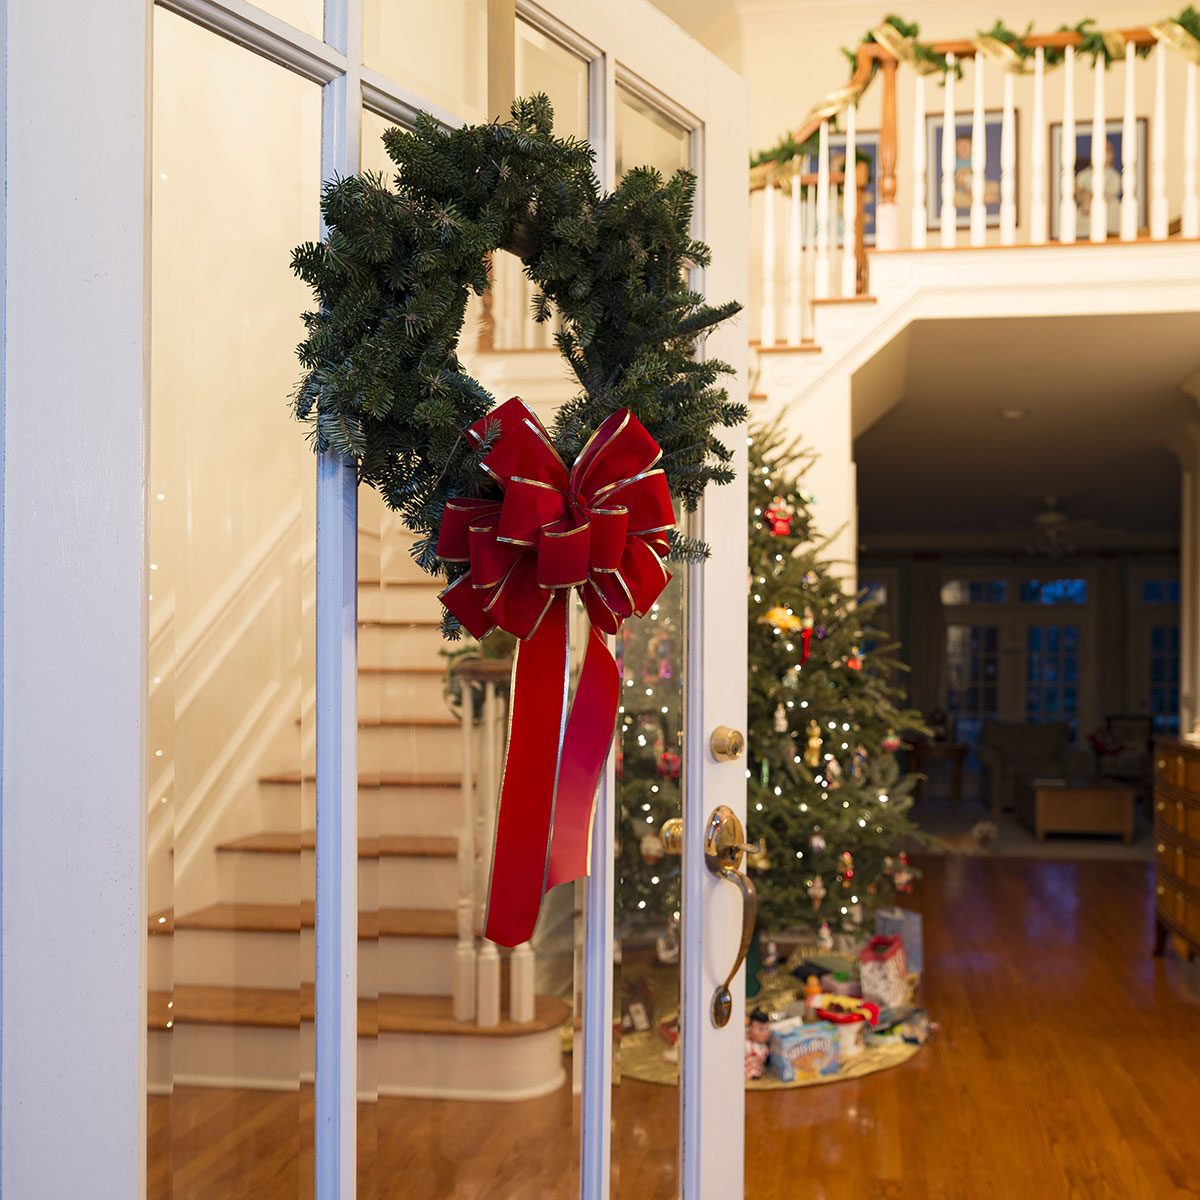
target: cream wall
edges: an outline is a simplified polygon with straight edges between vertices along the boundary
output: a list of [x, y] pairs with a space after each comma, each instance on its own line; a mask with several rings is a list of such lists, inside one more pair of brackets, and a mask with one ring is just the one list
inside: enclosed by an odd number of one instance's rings
[[[786, 131], [797, 126], [814, 102], [846, 82], [850, 69], [839, 47], [851, 47], [891, 9], [881, 3], [784, 1], [777, 3], [745, 3], [703, 34], [703, 40], [747, 78], [749, 99], [749, 142], [754, 150], [769, 147]], [[1007, 26], [1022, 32], [1032, 20], [1035, 32], [1048, 32], [1091, 16], [1100, 29], [1128, 27], [1163, 19], [1172, 6], [1141, 0], [1127, 0], [1123, 3], [1031, 3], [924, 0], [899, 10], [902, 17], [920, 23], [922, 41], [970, 37], [1002, 16]], [[914, 73], [902, 68], [898, 90], [898, 196], [902, 245], [909, 243]], [[1182, 156], [1179, 150], [1184, 80], [1183, 60], [1175, 53], [1168, 55], [1168, 193], [1171, 218], [1180, 212]], [[1016, 80], [1018, 120], [1018, 242], [1028, 239], [1032, 79]], [[1092, 93], [1090, 60], [1082, 60], [1076, 74], [1075, 99], [1077, 119], [1090, 120]], [[1137, 115], [1151, 116], [1153, 108], [1153, 62], [1137, 61]], [[877, 77], [860, 105], [859, 129], [878, 130], [881, 80]], [[1107, 118], [1120, 117], [1124, 83], [1124, 67], [1110, 69], [1106, 83]], [[1047, 123], [1061, 119], [1062, 110], [1062, 67], [1047, 74]], [[1002, 74], [990, 63], [985, 73], [985, 101], [988, 108], [1000, 108], [1002, 101]], [[973, 92], [970, 64], [956, 90], [956, 111], [970, 110]], [[926, 82], [927, 109], [940, 108], [943, 93], [936, 78]]]

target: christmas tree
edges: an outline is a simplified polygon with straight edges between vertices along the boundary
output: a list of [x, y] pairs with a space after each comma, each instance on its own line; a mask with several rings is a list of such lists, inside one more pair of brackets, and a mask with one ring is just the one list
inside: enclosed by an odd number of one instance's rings
[[902, 731], [921, 729], [918, 713], [901, 709], [902, 693], [893, 680], [905, 669], [872, 620], [877, 606], [846, 590], [832, 563], [822, 558], [828, 544], [814, 533], [810, 503], [801, 480], [814, 459], [773, 429], [755, 431], [750, 444], [750, 572], [748, 718], [748, 836], [762, 847], [749, 861], [759, 895], [759, 928], [772, 931], [828, 925], [831, 932], [859, 933], [871, 911], [911, 888], [914, 874], [903, 848], [920, 837], [909, 816], [916, 776], [902, 774], [896, 757]]

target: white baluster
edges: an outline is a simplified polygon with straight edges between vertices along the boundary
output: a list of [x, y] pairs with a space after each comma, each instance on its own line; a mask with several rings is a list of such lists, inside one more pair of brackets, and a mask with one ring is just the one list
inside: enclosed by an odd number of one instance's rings
[[1165, 43], [1159, 41], [1154, 48], [1156, 66], [1154, 112], [1152, 122], [1150, 209], [1150, 235], [1153, 240], [1165, 240], [1168, 235], [1168, 204], [1166, 192], [1166, 50]]
[[841, 294], [845, 296], [854, 296], [857, 290], [857, 217], [856, 128], [856, 105], [850, 104], [846, 113], [846, 143], [843, 194], [843, 244]]
[[1016, 137], [1014, 95], [1014, 78], [1012, 72], [1006, 71], [1004, 75], [1003, 94], [1003, 106], [1000, 149], [1000, 239], [1002, 245], [1013, 245], [1016, 240]]
[[1031, 157], [1031, 190], [1030, 239], [1033, 244], [1044, 244], [1048, 236], [1048, 221], [1046, 147], [1044, 49], [1039, 46], [1035, 51]]
[[1074, 106], [1074, 46], [1066, 46], [1064, 61], [1064, 89], [1060, 163], [1059, 198], [1059, 242], [1066, 244], [1074, 243], [1076, 235], [1075, 172], [1076, 144]]
[[912, 192], [911, 243], [913, 248], [925, 248], [928, 214], [926, 180], [927, 161], [926, 154], [926, 131], [925, 76], [919, 73], [915, 77], [913, 134], [912, 139]]
[[1121, 141], [1122, 169], [1120, 216], [1120, 238], [1125, 241], [1136, 240], [1139, 197], [1137, 193], [1138, 161], [1135, 79], [1136, 52], [1132, 42], [1125, 44], [1125, 79]]
[[973, 64], [974, 94], [972, 127], [971, 154], [970, 245], [983, 246], [986, 240], [986, 205], [985, 196], [986, 174], [986, 144], [984, 106], [984, 56], [977, 52]]
[[492, 942], [484, 940], [479, 953], [477, 967], [477, 1001], [476, 1024], [480, 1027], [487, 1028], [494, 1027], [499, 1024], [501, 1008], [500, 999], [501, 984], [500, 973], [500, 957], [496, 947]]
[[761, 341], [764, 346], [773, 345], [776, 340], [776, 250], [775, 227], [776, 214], [775, 195], [775, 179], [773, 169], [768, 171], [763, 192], [762, 290], [761, 329]]
[[801, 159], [793, 159], [788, 202], [788, 235], [786, 273], [786, 284], [785, 337], [789, 345], [798, 345], [802, 338], [802, 256], [803, 248], [801, 175]]
[[[482, 732], [483, 757], [480, 795], [484, 812], [482, 817], [480, 843], [482, 854], [483, 883], [480, 889], [481, 905], [486, 906], [486, 890], [494, 848], [494, 828], [499, 785], [498, 754], [499, 705], [495, 681], [487, 680], [485, 684]], [[477, 958], [476, 1022], [479, 1027], [494, 1027], [500, 1021], [500, 960], [496, 945], [484, 939]], [[479, 920], [481, 929], [487, 912], [481, 911]]]
[[1186, 77], [1184, 123], [1184, 145], [1183, 198], [1181, 225], [1181, 235], [1186, 238], [1200, 238], [1200, 197], [1197, 192], [1196, 107], [1197, 77], [1197, 64], [1190, 59], [1185, 63]]
[[804, 272], [805, 294], [802, 310], [804, 321], [803, 337], [812, 340], [814, 333], [814, 315], [811, 301], [815, 297], [817, 208], [816, 188], [810, 183], [805, 190], [804, 229]]
[[475, 812], [473, 750], [474, 731], [473, 708], [473, 688], [470, 680], [460, 678], [463, 740], [461, 801], [462, 830], [459, 837], [457, 865], [458, 871], [457, 938], [455, 956], [453, 998], [455, 1020], [469, 1021], [475, 1018], [477, 954], [474, 930], [475, 908], [475, 861], [474, 840]]
[[1104, 87], [1105, 81], [1105, 55], [1097, 54], [1093, 64], [1093, 87], [1091, 161], [1091, 196], [1089, 212], [1089, 240], [1094, 243], [1104, 242], [1107, 238], [1107, 200], [1105, 184], [1107, 161], [1107, 136]]
[[523, 1024], [533, 1021], [535, 1014], [535, 959], [532, 946], [529, 942], [524, 942], [515, 947], [510, 958], [509, 1005], [510, 1018], [514, 1023]]
[[816, 245], [814, 291], [816, 300], [827, 298], [830, 293], [830, 261], [829, 230], [830, 210], [829, 121], [822, 121], [819, 130], [818, 175], [816, 206]]
[[940, 216], [941, 245], [945, 248], [955, 247], [956, 241], [957, 214], [955, 204], [956, 129], [955, 106], [955, 55], [951, 53], [946, 56], [948, 67], [944, 79], [943, 127], [941, 162], [942, 169]]

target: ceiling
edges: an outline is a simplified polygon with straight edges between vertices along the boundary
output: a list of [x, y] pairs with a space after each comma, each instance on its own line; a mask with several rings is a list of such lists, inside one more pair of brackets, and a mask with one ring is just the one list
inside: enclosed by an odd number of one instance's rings
[[[918, 321], [853, 379], [857, 437], [860, 541], [869, 549], [968, 545], [1023, 548], [1034, 518], [1048, 495], [1074, 520], [1072, 539], [1080, 548], [1159, 547], [1177, 542], [1180, 496], [1179, 467], [1170, 447], [1185, 421], [1200, 415], [1196, 400], [1180, 389], [1200, 368], [1200, 313], [1138, 316]], [[1001, 409], [1024, 409], [1021, 419], [1003, 419]]]

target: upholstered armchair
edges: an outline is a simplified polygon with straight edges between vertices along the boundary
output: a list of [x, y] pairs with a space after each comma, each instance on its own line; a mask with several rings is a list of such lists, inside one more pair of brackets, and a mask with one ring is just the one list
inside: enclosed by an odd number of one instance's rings
[[1071, 729], [1066, 723], [1032, 724], [992, 720], [984, 723], [978, 754], [988, 773], [991, 810], [994, 816], [1013, 806], [1013, 784], [1019, 776], [1058, 778], [1084, 775], [1093, 771], [1090, 752], [1071, 749]]

